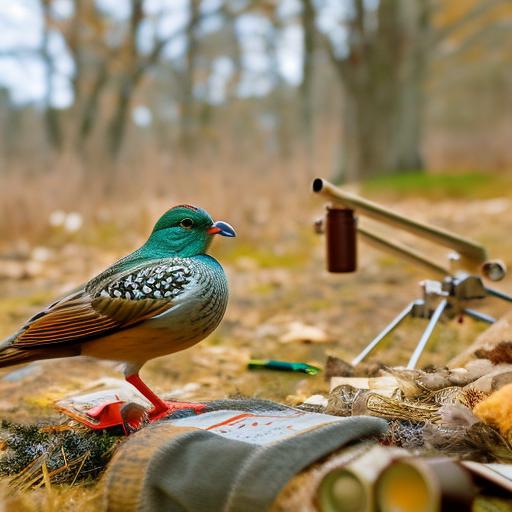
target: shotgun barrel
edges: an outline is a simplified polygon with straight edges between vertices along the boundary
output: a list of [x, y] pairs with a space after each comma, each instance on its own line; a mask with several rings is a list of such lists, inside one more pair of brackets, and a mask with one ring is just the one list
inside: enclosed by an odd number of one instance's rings
[[475, 265], [482, 265], [487, 259], [487, 251], [482, 245], [444, 229], [411, 219], [357, 195], [346, 191], [321, 178], [316, 178], [313, 182], [313, 191], [322, 195], [341, 206], [353, 209], [360, 213], [376, 220], [398, 228], [454, 250], [462, 257]]

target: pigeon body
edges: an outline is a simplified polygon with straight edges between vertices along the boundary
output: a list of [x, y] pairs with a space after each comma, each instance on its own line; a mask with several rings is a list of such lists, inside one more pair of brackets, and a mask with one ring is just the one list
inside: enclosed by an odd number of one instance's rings
[[75, 292], [53, 303], [26, 322], [20, 330], [0, 345], [0, 366], [8, 366], [40, 359], [82, 355], [125, 362], [125, 377], [150, 399], [159, 413], [163, 413], [164, 403], [145, 386], [138, 376], [139, 369], [147, 360], [182, 350], [202, 340], [216, 328], [224, 315], [228, 298], [227, 280], [221, 265], [213, 258], [205, 254], [214, 235], [235, 236], [235, 232], [228, 224], [221, 221], [215, 223], [204, 210], [186, 205], [181, 205], [170, 210], [160, 218], [147, 242], [135, 252], [120, 260]]
[[[205, 338], [218, 326], [226, 309], [228, 297], [227, 281], [223, 269], [217, 261], [209, 256], [204, 255], [190, 258], [175, 258], [154, 262], [134, 268], [113, 282], [100, 284], [93, 292], [100, 304], [104, 298], [110, 306], [114, 297], [135, 297], [140, 301], [164, 300], [169, 297], [171, 305], [159, 313], [159, 309], [146, 320], [128, 329], [117, 331], [101, 339], [94, 340], [84, 345], [82, 350], [83, 354], [101, 358], [127, 361], [133, 367], [143, 364], [147, 360], [185, 349]], [[140, 349], [141, 339], [144, 345], [143, 354]], [[118, 314], [123, 317], [122, 309]]]

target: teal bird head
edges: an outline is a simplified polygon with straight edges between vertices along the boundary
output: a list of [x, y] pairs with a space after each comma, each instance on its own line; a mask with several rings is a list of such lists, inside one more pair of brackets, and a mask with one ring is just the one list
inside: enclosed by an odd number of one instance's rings
[[230, 237], [237, 236], [234, 230], [228, 223], [221, 221], [214, 222], [210, 215], [203, 209], [189, 205], [179, 205], [165, 212], [156, 223], [150, 236], [144, 247], [149, 256], [157, 257], [168, 256], [190, 257], [205, 254], [215, 234]]

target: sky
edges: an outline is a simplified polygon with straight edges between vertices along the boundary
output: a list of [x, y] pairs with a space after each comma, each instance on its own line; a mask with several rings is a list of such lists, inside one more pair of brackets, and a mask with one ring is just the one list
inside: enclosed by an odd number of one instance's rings
[[[9, 89], [12, 101], [19, 104], [43, 104], [46, 94], [43, 64], [36, 53], [40, 46], [42, 35], [42, 20], [39, 0], [0, 0], [0, 85]], [[238, 91], [239, 96], [265, 95], [273, 88], [272, 63], [268, 57], [265, 38], [271, 28], [270, 23], [259, 15], [245, 14], [238, 19], [236, 28], [242, 44], [242, 55], [244, 71]], [[150, 22], [143, 26], [139, 36], [139, 46], [143, 50], [148, 48], [156, 31], [160, 35], [168, 35], [181, 29], [187, 21], [188, 11], [188, 0], [172, 0], [172, 7], [168, 7], [171, 0], [145, 0], [145, 10], [158, 23]], [[280, 34], [277, 47], [277, 69], [282, 78], [293, 86], [301, 82], [302, 32], [298, 23], [286, 23]], [[73, 62], [69, 55], [63, 38], [56, 31], [50, 35], [49, 47], [55, 63], [54, 82], [55, 91], [51, 99], [52, 106], [65, 109], [73, 100], [70, 82], [74, 72]], [[233, 64], [229, 58], [221, 56], [213, 62], [213, 71], [206, 89], [212, 103], [221, 103], [224, 98], [224, 87], [233, 71]], [[129, 0], [96, 0], [99, 6], [116, 18], [125, 20], [129, 13]], [[321, 12], [317, 23], [328, 32], [333, 31], [336, 17], [333, 12], [339, 13], [340, 1], [331, 0]], [[296, 19], [300, 11], [300, 0], [284, 0], [279, 3], [279, 15], [284, 19]], [[163, 58], [177, 64], [185, 49], [185, 41], [178, 39], [165, 48]], [[54, 11], [56, 15], [65, 18], [72, 14], [72, 0], [54, 0]], [[204, 33], [217, 30], [223, 21], [212, 15], [200, 28]], [[205, 11], [214, 11], [219, 6], [220, 0], [204, 0], [201, 7]], [[141, 123], [146, 122], [148, 116], [139, 110]]]

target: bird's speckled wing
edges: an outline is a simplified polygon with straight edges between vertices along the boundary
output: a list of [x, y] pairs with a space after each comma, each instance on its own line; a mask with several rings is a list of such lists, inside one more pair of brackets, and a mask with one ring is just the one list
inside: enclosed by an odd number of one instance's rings
[[162, 260], [141, 265], [120, 274], [109, 272], [92, 281], [82, 289], [52, 304], [29, 320], [12, 339], [11, 344], [20, 348], [41, 348], [48, 345], [78, 342], [104, 335], [112, 331], [128, 327], [164, 312], [173, 306], [174, 299], [184, 292], [191, 279], [191, 271], [181, 258]]

